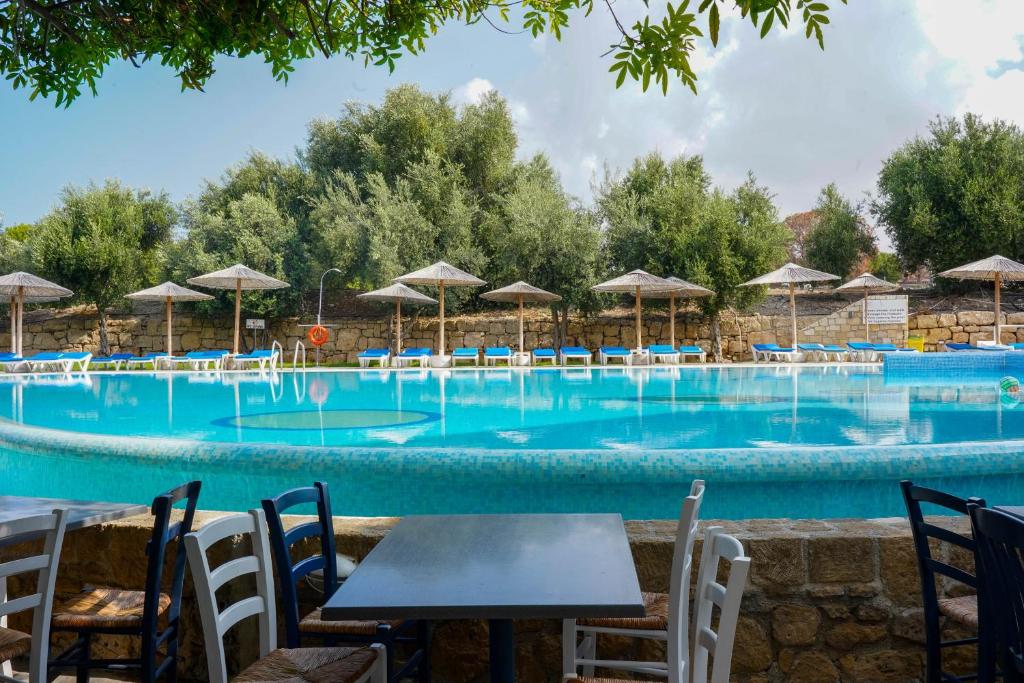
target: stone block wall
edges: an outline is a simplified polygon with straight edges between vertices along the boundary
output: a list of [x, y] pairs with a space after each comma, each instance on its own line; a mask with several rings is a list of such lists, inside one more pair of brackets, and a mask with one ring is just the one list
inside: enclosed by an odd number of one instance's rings
[[[909, 327], [912, 333], [924, 337], [926, 350], [941, 350], [945, 341], [975, 344], [979, 341], [989, 341], [993, 339], [994, 311], [963, 311], [955, 313], [920, 314], [911, 318]], [[1001, 328], [1001, 343], [1024, 342], [1024, 327], [1018, 328]], [[1000, 325], [1024, 325], [1024, 313], [1003, 313], [1000, 318]]]
[[[716, 522], [741, 539], [752, 561], [751, 576], [744, 599], [733, 662], [733, 679], [739, 683], [826, 682], [836, 681], [874, 683], [922, 680], [923, 672], [923, 632], [917, 572], [909, 528], [902, 519], [875, 520], [759, 520]], [[59, 573], [58, 591], [73, 592], [84, 583], [139, 589], [144, 585], [144, 549], [149, 530], [146, 516], [68, 533]], [[437, 683], [469, 683], [485, 678], [487, 667], [487, 635], [484, 623], [455, 621], [436, 624], [433, 674]], [[673, 522], [633, 521], [626, 524], [642, 590], [667, 592], [675, 529]], [[560, 624], [552, 620], [517, 621], [519, 679], [525, 683], [554, 683], [560, 680]], [[335, 524], [339, 552], [363, 558], [398, 520], [337, 518]], [[179, 670], [185, 680], [205, 680], [205, 662], [199, 619], [187, 580], [182, 623], [182, 662]], [[663, 658], [663, 645], [605, 636], [600, 643], [602, 657]], [[255, 654], [252, 623], [232, 635], [227, 645], [236, 661], [246, 662]], [[215, 565], [243, 551], [237, 544], [213, 548], [210, 561]], [[123, 652], [128, 645], [114, 637], [105, 637], [96, 648], [99, 653]], [[973, 651], [950, 651], [952, 668], [966, 670], [971, 664]], [[971, 570], [969, 556], [942, 548], [938, 557]], [[949, 518], [936, 518], [935, 522], [965, 532], [967, 526]], [[199, 513], [197, 526], [222, 513]], [[306, 520], [295, 516], [293, 524]]]
[[[817, 342], [827, 344], [844, 344], [851, 341], [867, 341], [870, 334], [870, 341], [876, 343], [889, 343], [905, 345], [908, 335], [908, 325], [902, 324], [870, 325], [870, 331], [863, 321], [863, 300], [858, 300], [829, 315], [820, 317], [799, 331], [801, 342]], [[871, 298], [890, 298], [883, 296], [877, 296]]]

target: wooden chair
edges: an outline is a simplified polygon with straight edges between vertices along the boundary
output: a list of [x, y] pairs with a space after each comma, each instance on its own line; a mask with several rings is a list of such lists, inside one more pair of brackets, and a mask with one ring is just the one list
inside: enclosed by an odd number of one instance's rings
[[[719, 527], [707, 528], [704, 538], [694, 600], [694, 643], [691, 663], [693, 683], [729, 683], [732, 654], [741, 603], [751, 563], [738, 540], [728, 535]], [[725, 577], [725, 586], [717, 581], [720, 576]], [[723, 565], [723, 560], [728, 563], [728, 570]], [[712, 627], [717, 621], [717, 631]], [[711, 662], [709, 677], [709, 658]]]
[[[4, 525], [0, 537], [0, 541], [30, 540], [43, 535], [43, 548], [40, 554], [8, 561], [0, 564], [0, 662], [4, 662], [4, 668], [0, 675], [0, 680], [13, 681], [9, 664], [10, 659], [28, 654], [30, 658], [29, 679], [32, 683], [41, 683], [47, 681], [47, 666], [51, 612], [58, 563], [67, 521], [67, 509], [56, 509], [50, 514], [31, 516]], [[36, 588], [34, 593], [8, 600], [6, 593], [6, 582], [9, 577], [36, 572]], [[31, 609], [33, 613], [32, 634], [5, 627], [7, 616]]]
[[[181, 540], [190, 531], [202, 482], [194, 481], [155, 497], [151, 509], [154, 521], [151, 537], [146, 547], [147, 563], [146, 585], [144, 591], [87, 586], [78, 594], [54, 606], [52, 628], [56, 632], [74, 632], [78, 638], [49, 664], [51, 672], [75, 668], [77, 680], [82, 683], [88, 680], [90, 670], [138, 671], [139, 678], [145, 683], [150, 683], [165, 675], [169, 681], [177, 680], [176, 672], [180, 609], [185, 570], [185, 555]], [[93, 659], [91, 651], [92, 639], [97, 633], [139, 637], [141, 641], [140, 655], [136, 657]], [[173, 565], [168, 592], [163, 592], [164, 574], [168, 545], [175, 540]], [[171, 525], [170, 518], [175, 504], [184, 501], [184, 516], [180, 522]], [[161, 630], [161, 618], [165, 625]]]
[[[642, 593], [646, 614], [643, 618], [622, 619], [608, 618], [563, 621], [563, 673], [567, 676], [575, 675], [581, 666], [585, 676], [592, 676], [595, 666], [610, 669], [618, 669], [668, 678], [670, 683], [689, 683], [689, 599], [693, 549], [705, 490], [704, 480], [694, 480], [689, 496], [683, 501], [675, 540], [669, 593]], [[601, 660], [597, 658], [597, 645], [598, 633], [667, 641], [667, 662], [634, 662], [614, 660]]]
[[[378, 644], [356, 648], [322, 648], [278, 649], [276, 645], [277, 632], [275, 599], [269, 542], [263, 510], [220, 518], [185, 536], [185, 545], [201, 617], [208, 664], [208, 680], [212, 683], [228, 683], [227, 664], [222, 637], [239, 622], [253, 616], [258, 618], [260, 659], [247, 667], [236, 677], [235, 681], [247, 681], [299, 683], [305, 681], [332, 681], [338, 683], [386, 683], [384, 647]], [[212, 569], [206, 551], [216, 543], [235, 536], [249, 537], [252, 547], [251, 554], [234, 558]], [[237, 600], [221, 609], [218, 605], [216, 592], [233, 580], [243, 576], [255, 578], [255, 594]], [[242, 591], [240, 586], [232, 594]]]
[[[362, 621], [358, 620], [323, 621], [319, 607], [300, 619], [297, 584], [313, 572], [322, 572], [324, 601], [338, 589], [338, 580], [332, 511], [328, 485], [324, 482], [315, 482], [313, 486], [292, 489], [272, 498], [263, 500], [262, 505], [268, 525], [275, 564], [279, 578], [287, 644], [289, 648], [301, 648], [303, 636], [319, 638], [325, 645], [364, 645], [381, 642], [386, 648], [388, 678], [390, 682], [414, 676], [422, 683], [430, 682], [430, 631], [428, 622], [400, 620]], [[311, 504], [316, 506], [317, 519], [285, 530], [282, 515], [298, 506]], [[400, 642], [414, 642], [417, 648], [397, 671], [394, 662], [395, 645]], [[296, 552], [296, 546], [308, 539], [318, 539], [319, 551], [301, 558]]]
[[943, 576], [965, 585], [977, 593], [978, 583], [976, 575], [932, 557], [931, 540], [962, 548], [972, 553], [977, 565], [977, 546], [974, 539], [925, 522], [921, 506], [923, 502], [959, 514], [967, 516], [969, 503], [984, 507], [986, 503], [980, 499], [965, 500], [940, 491], [914, 485], [908, 479], [900, 483], [908, 515], [916, 554], [921, 585], [926, 646], [926, 683], [939, 683], [963, 680], [942, 668], [942, 653], [947, 648], [973, 644], [978, 645], [978, 672], [992, 665], [991, 656], [983, 639], [972, 637], [946, 641], [942, 640], [940, 620], [943, 616], [961, 625], [977, 630], [981, 628], [976, 594], [951, 598], [939, 599], [936, 587], [937, 576]]
[[[990, 650], [997, 650], [1002, 680], [1008, 683], [1019, 683], [1024, 680], [1024, 519], [995, 509], [988, 509], [971, 502], [968, 507], [973, 533], [978, 545], [978, 571], [979, 601], [987, 607], [981, 622], [988, 622], [990, 615], [994, 629], [986, 629], [980, 636], [983, 641], [991, 641]], [[978, 682], [988, 683], [996, 678], [992, 667], [979, 672]]]

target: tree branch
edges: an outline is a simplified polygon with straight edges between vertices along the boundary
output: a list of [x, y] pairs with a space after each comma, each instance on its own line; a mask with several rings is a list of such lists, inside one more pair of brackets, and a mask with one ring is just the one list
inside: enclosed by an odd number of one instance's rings
[[70, 40], [79, 45], [83, 44], [81, 39], [70, 31], [66, 24], [56, 17], [45, 7], [34, 0], [18, 0], [18, 3], [43, 19], [64, 35]]

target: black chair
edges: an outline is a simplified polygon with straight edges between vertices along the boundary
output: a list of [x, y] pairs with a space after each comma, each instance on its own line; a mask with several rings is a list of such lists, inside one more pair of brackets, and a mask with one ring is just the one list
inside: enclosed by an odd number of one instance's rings
[[[337, 563], [330, 498], [327, 483], [315, 482], [313, 486], [296, 488], [262, 501], [270, 536], [275, 566], [280, 586], [281, 606], [284, 616], [287, 648], [301, 648], [303, 636], [317, 637], [327, 645], [360, 645], [379, 643], [386, 645], [388, 681], [415, 677], [422, 683], [430, 682], [430, 623], [423, 621], [323, 621], [319, 607], [300, 619], [297, 584], [314, 572], [322, 572], [324, 601], [338, 589]], [[281, 516], [296, 506], [316, 504], [317, 520], [301, 524], [285, 531]], [[400, 669], [395, 669], [395, 647], [396, 643], [415, 643], [415, 650]], [[296, 545], [313, 538], [319, 538], [319, 551], [294, 561]]]
[[[1024, 519], [998, 510], [968, 504], [972, 527], [979, 551], [979, 598], [992, 616], [994, 639], [997, 643], [999, 663], [1004, 681], [1014, 683], [1024, 681]], [[988, 683], [993, 677], [979, 677], [981, 683]]]
[[[974, 539], [926, 522], [921, 509], [921, 503], [931, 504], [962, 515], [968, 515], [968, 503], [983, 507], [986, 503], [980, 499], [965, 500], [943, 492], [915, 485], [905, 479], [900, 483], [909, 518], [921, 582], [926, 642], [926, 683], [936, 683], [972, 680], [992, 666], [991, 642], [982, 637], [981, 619], [979, 619], [978, 582], [975, 575], [933, 557], [929, 543], [933, 539], [970, 551], [974, 555], [977, 566], [977, 547]], [[978, 655], [978, 674], [957, 676], [942, 669], [942, 653], [945, 648], [976, 644]], [[972, 588], [976, 594], [939, 600], [936, 587], [937, 576], [944, 576]], [[940, 620], [942, 616], [959, 624], [976, 630], [980, 636], [946, 641], [942, 641]]]
[[[68, 648], [50, 662], [49, 668], [51, 672], [75, 668], [78, 683], [88, 682], [90, 670], [137, 671], [141, 681], [148, 683], [164, 677], [169, 681], [177, 681], [177, 657], [180, 613], [186, 558], [182, 540], [191, 530], [201, 482], [191, 481], [154, 498], [151, 510], [154, 520], [152, 534], [145, 551], [148, 558], [145, 591], [138, 591], [104, 587], [86, 587], [79, 594], [54, 606], [51, 632], [75, 632], [78, 637]], [[136, 658], [106, 659], [92, 659], [91, 639], [99, 633], [140, 637], [141, 641], [140, 656]], [[162, 592], [168, 543], [175, 542], [169, 592]], [[170, 523], [173, 506], [185, 500], [183, 519], [176, 523]], [[161, 618], [165, 625], [161, 631]]]

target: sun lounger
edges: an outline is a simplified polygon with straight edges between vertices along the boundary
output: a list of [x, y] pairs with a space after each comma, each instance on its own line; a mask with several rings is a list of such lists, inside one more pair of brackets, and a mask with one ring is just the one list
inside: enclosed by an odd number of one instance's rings
[[606, 365], [615, 360], [619, 360], [625, 365], [632, 365], [632, 353], [626, 348], [619, 346], [601, 346], [598, 352], [598, 358], [601, 365]]
[[422, 367], [428, 367], [432, 354], [431, 349], [424, 347], [415, 347], [406, 349], [393, 358], [395, 363], [399, 368], [418, 363]]
[[485, 347], [484, 356], [485, 365], [496, 365], [500, 362], [504, 362], [509, 366], [511, 366], [514, 355], [510, 347]]
[[134, 357], [132, 353], [115, 353], [106, 357], [94, 358], [90, 361], [90, 367], [94, 368], [101, 367], [112, 367], [115, 371], [120, 369], [128, 360]]
[[650, 345], [648, 348], [649, 357], [652, 365], [656, 364], [660, 361], [669, 364], [679, 364], [681, 356], [679, 351], [675, 349], [670, 345]]
[[865, 342], [847, 342], [847, 347], [849, 348], [855, 359], [862, 361], [871, 362], [879, 359], [879, 355], [873, 344]]
[[87, 352], [41, 352], [22, 360], [28, 365], [30, 371], [35, 372], [53, 370], [65, 372], [72, 372], [76, 367], [83, 372], [87, 370], [92, 354]]
[[279, 352], [275, 349], [256, 349], [249, 353], [235, 355], [230, 358], [232, 364], [237, 367], [243, 369], [247, 367], [257, 366], [260, 371], [265, 370], [268, 364], [272, 370], [277, 364], [279, 357]]
[[385, 348], [369, 348], [361, 352], [357, 355], [357, 359], [361, 368], [368, 368], [372, 363], [377, 363], [382, 367], [387, 367], [390, 361], [391, 355], [390, 350]]
[[798, 351], [802, 353], [806, 360], [814, 360], [819, 359], [823, 361], [827, 361], [828, 357], [825, 351], [824, 345], [817, 343], [801, 343], [797, 345]]
[[781, 347], [777, 344], [772, 343], [768, 344], [753, 344], [752, 349], [754, 361], [758, 362], [762, 360], [770, 362], [774, 360], [792, 362], [796, 360], [798, 353], [794, 348]]
[[453, 350], [451, 357], [453, 366], [457, 365], [459, 361], [472, 361], [475, 366], [479, 366], [480, 354], [479, 349], [475, 347], [461, 347]]
[[186, 353], [184, 356], [166, 356], [158, 361], [169, 366], [180, 365], [187, 365], [193, 370], [210, 369], [217, 370], [222, 368], [225, 360], [230, 354], [227, 350], [214, 350], [210, 351], [194, 351]]
[[560, 348], [559, 353], [561, 364], [567, 365], [570, 360], [578, 360], [582, 361], [583, 365], [591, 365], [592, 353], [588, 350], [582, 347], [574, 346], [564, 346]]
[[834, 360], [839, 362], [847, 360], [851, 354], [848, 349], [836, 344], [825, 344], [823, 347], [825, 353], [826, 361], [830, 357]]
[[135, 356], [126, 360], [125, 363], [126, 367], [131, 367], [136, 365], [140, 366], [148, 364], [152, 364], [155, 369], [159, 369], [160, 362], [165, 359], [170, 358], [169, 354], [157, 352], [151, 352], [140, 356]]
[[548, 348], [539, 348], [531, 351], [531, 360], [533, 365], [539, 365], [545, 362], [549, 362], [553, 366], [557, 364], [558, 360], [557, 354], [554, 349]]
[[685, 363], [687, 358], [692, 357], [696, 357], [701, 362], [705, 362], [706, 358], [706, 352], [701, 347], [694, 345], [681, 345], [678, 349], [680, 356], [680, 362]]
[[888, 343], [880, 343], [878, 344], [873, 344], [875, 351], [880, 354], [893, 353], [918, 353], [917, 349], [905, 347], [898, 347], [894, 344]]

